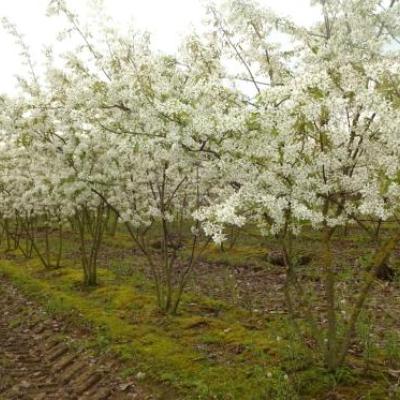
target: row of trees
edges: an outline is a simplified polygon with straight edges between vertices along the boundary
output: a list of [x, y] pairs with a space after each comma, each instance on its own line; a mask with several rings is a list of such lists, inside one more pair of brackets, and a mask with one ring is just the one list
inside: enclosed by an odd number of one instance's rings
[[[369, 235], [371, 227], [362, 221], [366, 218], [377, 225], [391, 217], [396, 220], [399, 211], [400, 89], [400, 2], [396, 0], [317, 0], [312, 3], [321, 10], [321, 21], [306, 29], [247, 0], [231, 0], [221, 7], [209, 6], [205, 34], [187, 36], [176, 55], [163, 55], [152, 51], [148, 34], [133, 32], [124, 35], [108, 25], [98, 34], [86, 30], [62, 0], [52, 0], [48, 13], [66, 17], [72, 33], [79, 36], [83, 45], [57, 58], [49, 50], [45, 53], [45, 74], [37, 74], [26, 48], [13, 25], [4, 20], [5, 27], [20, 41], [30, 77], [20, 78], [21, 94], [13, 97], [1, 96], [0, 208], [3, 233], [8, 247], [16, 246], [28, 257], [35, 252], [46, 268], [60, 267], [64, 230], [74, 231], [79, 242], [85, 285], [95, 285], [97, 258], [104, 234], [113, 232], [118, 223], [126, 228], [136, 246], [144, 253], [155, 284], [158, 306], [166, 312], [176, 313], [188, 276], [211, 237], [217, 244], [225, 240], [224, 228], [228, 225], [241, 226], [248, 223], [255, 224], [263, 235], [279, 237], [287, 268], [286, 301], [294, 319], [295, 307], [303, 308], [306, 300], [297, 280], [295, 238], [305, 225], [319, 231], [324, 250], [320, 260], [328, 311], [324, 349], [326, 366], [333, 371], [344, 362], [358, 317], [379, 269], [394, 250], [400, 238], [400, 226], [392, 231], [390, 238], [380, 243], [369, 266], [343, 337], [338, 335], [336, 278], [331, 241], [337, 227], [358, 223]], [[151, 245], [153, 237], [162, 237], [159, 253]], [[307, 311], [307, 320], [318, 336], [318, 328]]]

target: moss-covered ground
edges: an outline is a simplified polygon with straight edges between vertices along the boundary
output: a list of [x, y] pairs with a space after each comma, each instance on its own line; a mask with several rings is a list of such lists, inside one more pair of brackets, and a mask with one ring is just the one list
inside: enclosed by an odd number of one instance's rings
[[[255, 244], [253, 239], [242, 239], [230, 251], [212, 247], [204, 255], [185, 296], [178, 316], [166, 316], [157, 311], [152, 283], [147, 275], [142, 255], [130, 251], [132, 244], [126, 235], [119, 233], [115, 237], [106, 239], [99, 267], [99, 286], [88, 289], [81, 287], [82, 273], [75, 251], [76, 245], [70, 238], [65, 241], [66, 255], [59, 270], [45, 271], [38, 258], [25, 259], [19, 251], [4, 253], [0, 260], [0, 273], [7, 277], [24, 292], [45, 306], [48, 311], [61, 315], [72, 324], [79, 326], [86, 333], [78, 344], [97, 352], [109, 352], [117, 355], [121, 362], [121, 370], [124, 375], [144, 373], [148, 381], [170, 389], [160, 391], [160, 398], [181, 399], [232, 399], [243, 400], [274, 399], [400, 399], [396, 383], [399, 378], [396, 374], [400, 367], [400, 341], [397, 329], [397, 309], [390, 317], [371, 321], [371, 312], [366, 312], [358, 328], [361, 344], [354, 348], [346, 367], [334, 374], [326, 373], [314, 343], [300, 340], [287, 315], [278, 290], [282, 272], [271, 267], [265, 260], [265, 244]], [[341, 248], [348, 258], [353, 257], [354, 247], [366, 245], [357, 235], [349, 236], [347, 246]], [[380, 283], [379, 291], [389, 291], [391, 296], [399, 296], [398, 282]], [[344, 268], [337, 273], [346, 281], [350, 279], [351, 270]], [[303, 240], [304, 249], [309, 250], [315, 238], [306, 236]], [[311, 265], [307, 273], [310, 278], [317, 274]], [[382, 325], [391, 319], [390, 329]], [[267, 284], [259, 283], [264, 276]], [[373, 313], [375, 301], [369, 310]]]

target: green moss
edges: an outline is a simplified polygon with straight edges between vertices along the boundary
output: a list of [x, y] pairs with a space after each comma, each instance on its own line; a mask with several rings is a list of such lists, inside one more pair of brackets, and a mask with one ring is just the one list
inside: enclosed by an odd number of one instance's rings
[[[243, 370], [243, 358], [234, 353], [228, 354], [220, 364], [209, 355], [205, 357], [201, 350], [201, 345], [207, 342], [202, 334], [205, 329], [220, 342], [222, 347], [234, 344], [238, 346], [246, 342], [259, 341], [266, 345], [263, 335], [248, 332], [238, 323], [230, 325], [217, 319], [188, 315], [182, 315], [177, 318], [158, 316], [154, 309], [151, 296], [138, 293], [129, 285], [113, 285], [96, 288], [88, 293], [76, 290], [73, 285], [79, 277], [79, 270], [69, 267], [59, 273], [43, 273], [38, 277], [40, 267], [29, 262], [22, 268], [16, 267], [14, 263], [8, 261], [1, 264], [0, 269], [16, 283], [19, 287], [45, 304], [50, 311], [65, 314], [80, 321], [84, 320], [85, 324], [92, 327], [94, 334], [94, 339], [91, 344], [95, 349], [108, 348], [120, 355], [122, 359], [136, 362], [152, 376], [185, 390], [194, 391], [200, 396], [209, 396], [211, 392], [217, 398], [248, 398], [250, 385], [264, 379], [262, 374], [251, 366]], [[118, 316], [118, 312], [129, 312], [134, 304], [140, 304], [148, 317], [136, 324]], [[260, 386], [252, 391], [254, 396], [262, 396], [264, 389]], [[206, 307], [216, 306], [213, 301], [206, 302]], [[253, 362], [261, 361], [254, 357]], [[228, 365], [223, 361], [228, 359]]]
[[[45, 271], [37, 259], [23, 260], [19, 253], [15, 251], [15, 260], [0, 260], [0, 271], [6, 275], [26, 293], [36, 298], [53, 313], [61, 313], [73, 322], [90, 328], [92, 334], [84, 345], [96, 351], [110, 351], [118, 355], [123, 362], [125, 376], [139, 371], [146, 372], [149, 380], [161, 382], [176, 389], [179, 394], [171, 398], [194, 399], [240, 399], [247, 400], [270, 399], [277, 400], [323, 398], [325, 393], [339, 384], [337, 379], [318, 368], [318, 361], [309, 349], [292, 335], [290, 325], [286, 317], [279, 315], [270, 315], [265, 319], [261, 316], [249, 316], [248, 312], [219, 300], [192, 293], [185, 294], [179, 316], [174, 317], [161, 315], [156, 308], [153, 285], [137, 268], [133, 273], [131, 264], [125, 266], [123, 271], [119, 268], [120, 260], [111, 260], [110, 268], [98, 268], [99, 286], [89, 290], [82, 287], [82, 271], [75, 259], [64, 261], [62, 269]], [[263, 259], [268, 249], [251, 239], [240, 243], [228, 252], [222, 252], [220, 248], [212, 245], [204, 257], [205, 261], [247, 266], [251, 263], [265, 265]], [[112, 238], [107, 238], [105, 245], [122, 249], [132, 248], [129, 236], [119, 234]], [[134, 265], [140, 267], [143, 260], [139, 255], [133, 261]], [[256, 318], [258, 323], [253, 325], [251, 318]], [[349, 385], [349, 381], [342, 381], [341, 385]], [[73, 247], [68, 241], [66, 246]]]

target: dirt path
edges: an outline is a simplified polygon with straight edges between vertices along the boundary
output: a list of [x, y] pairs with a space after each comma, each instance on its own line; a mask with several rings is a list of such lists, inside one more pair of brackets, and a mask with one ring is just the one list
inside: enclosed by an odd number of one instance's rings
[[60, 322], [50, 318], [34, 304], [26, 299], [12, 286], [5, 280], [0, 278], [0, 400], [18, 399], [29, 400], [101, 400], [106, 399], [117, 400], [133, 399], [137, 400], [154, 399], [151, 395], [147, 394], [133, 382], [122, 382], [116, 375], [115, 361], [97, 359], [87, 354], [75, 351], [67, 344], [68, 340], [55, 339], [61, 328]]

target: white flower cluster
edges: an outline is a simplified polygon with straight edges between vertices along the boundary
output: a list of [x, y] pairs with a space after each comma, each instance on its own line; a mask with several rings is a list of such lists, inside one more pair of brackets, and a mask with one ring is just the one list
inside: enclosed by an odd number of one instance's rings
[[[219, 243], [225, 239], [223, 226], [255, 222], [265, 234], [274, 234], [288, 228], [297, 233], [306, 222], [316, 228], [346, 224], [364, 216], [384, 220], [398, 211], [400, 175], [400, 75], [399, 48], [392, 42], [400, 33], [400, 9], [398, 1], [386, 8], [377, 0], [362, 2], [354, 0], [325, 1], [324, 15], [318, 23], [307, 29], [261, 8], [250, 1], [236, 0], [226, 4], [222, 11], [210, 8], [211, 23], [204, 37], [192, 36], [186, 39], [179, 53], [173, 56], [153, 54], [147, 35], [136, 34], [134, 41], [109, 28], [105, 32], [106, 39], [64, 55], [62, 67], [49, 56], [46, 73], [38, 83], [25, 81], [23, 94], [17, 98], [0, 97], [0, 212], [4, 218], [20, 215], [50, 215], [57, 220], [67, 219], [83, 207], [94, 209], [102, 202], [117, 211], [122, 221], [137, 227], [147, 227], [154, 221], [173, 222], [180, 218], [201, 220], [204, 231]], [[227, 66], [237, 65], [236, 73], [231, 73]], [[64, 11], [53, 4], [53, 14]], [[282, 42], [281, 35], [292, 40]]]

